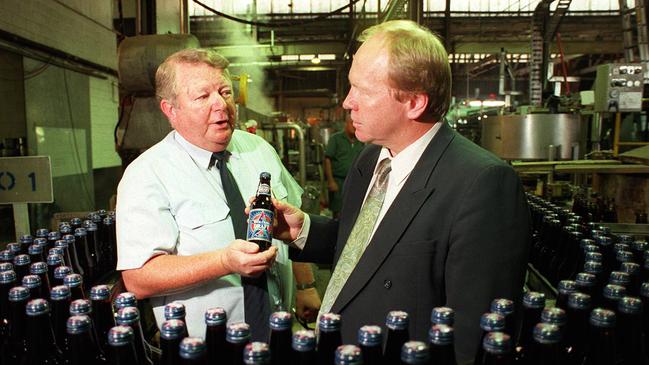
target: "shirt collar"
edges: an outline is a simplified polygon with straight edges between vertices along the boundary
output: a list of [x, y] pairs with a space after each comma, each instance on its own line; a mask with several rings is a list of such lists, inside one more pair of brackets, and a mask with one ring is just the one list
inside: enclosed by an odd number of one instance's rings
[[212, 154], [212, 152], [206, 150], [194, 145], [188, 141], [177, 132], [175, 132], [174, 137], [175, 141], [187, 152], [197, 165], [206, 169], [208, 168]]
[[414, 168], [418, 160], [420, 159], [428, 145], [441, 127], [441, 122], [436, 122], [429, 130], [413, 143], [409, 145], [396, 156], [392, 157], [389, 150], [385, 146], [381, 149], [377, 163], [377, 167], [379, 162], [386, 158], [391, 158], [391, 168], [390, 179], [400, 185], [407, 178]]

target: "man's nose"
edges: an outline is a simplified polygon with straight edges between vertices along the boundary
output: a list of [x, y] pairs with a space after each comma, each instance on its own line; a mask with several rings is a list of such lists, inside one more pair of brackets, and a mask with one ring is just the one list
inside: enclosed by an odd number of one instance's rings
[[215, 93], [212, 99], [211, 103], [211, 107], [216, 110], [221, 110], [225, 109], [227, 105], [226, 101], [224, 97], [217, 93]]
[[344, 100], [342, 105], [344, 109], [354, 109], [354, 107], [356, 104], [353, 100], [351, 93], [351, 91], [350, 91]]

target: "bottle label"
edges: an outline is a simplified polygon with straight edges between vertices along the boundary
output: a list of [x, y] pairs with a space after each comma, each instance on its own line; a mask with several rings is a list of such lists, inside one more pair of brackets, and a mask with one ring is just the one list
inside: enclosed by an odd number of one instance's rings
[[252, 209], [249, 214], [249, 221], [247, 233], [247, 240], [261, 240], [271, 242], [272, 240], [272, 227], [274, 215], [272, 211], [265, 209]]
[[271, 189], [269, 184], [260, 184], [258, 187], [257, 195], [270, 195], [271, 193]]

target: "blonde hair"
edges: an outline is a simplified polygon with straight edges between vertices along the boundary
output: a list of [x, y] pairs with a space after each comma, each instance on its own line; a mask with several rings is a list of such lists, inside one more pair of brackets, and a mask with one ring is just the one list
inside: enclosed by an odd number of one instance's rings
[[447, 53], [441, 40], [428, 29], [412, 21], [404, 20], [395, 20], [372, 26], [361, 33], [359, 41], [363, 42], [371, 38], [378, 37], [388, 49], [389, 61], [388, 78], [395, 89], [395, 99], [400, 100], [408, 94], [415, 93], [426, 93], [429, 98], [426, 113], [437, 121], [442, 119], [448, 110], [451, 100], [451, 91], [452, 79], [450, 66]]
[[229, 62], [226, 58], [215, 51], [211, 49], [203, 48], [189, 48], [177, 52], [169, 56], [157, 69], [155, 78], [156, 82], [156, 96], [161, 99], [166, 99], [175, 105], [175, 99], [177, 95], [176, 84], [176, 64], [184, 63], [191, 64], [205, 64], [222, 71], [224, 76], [231, 82], [231, 78], [228, 70]]

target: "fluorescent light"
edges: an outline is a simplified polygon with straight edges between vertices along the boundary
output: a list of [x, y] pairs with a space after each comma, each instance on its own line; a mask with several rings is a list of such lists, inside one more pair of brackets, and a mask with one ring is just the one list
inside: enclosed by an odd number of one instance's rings
[[299, 60], [299, 56], [297, 55], [282, 55], [281, 57], [281, 61], [297, 61]]
[[478, 100], [473, 100], [469, 101], [469, 106], [472, 107], [478, 107], [482, 106], [482, 101]]
[[481, 104], [485, 107], [497, 107], [504, 106], [505, 104], [505, 102], [501, 100], [484, 100]]
[[311, 59], [311, 63], [315, 64], [319, 64], [321, 63], [321, 59], [319, 57], [315, 57]]
[[334, 60], [336, 59], [336, 55], [334, 54], [318, 54], [318, 58], [321, 60], [329, 61], [330, 60]]
[[307, 60], [311, 60], [316, 57], [315, 56], [314, 54], [302, 54], [304, 55], [299, 55], [299, 60], [303, 61]]

